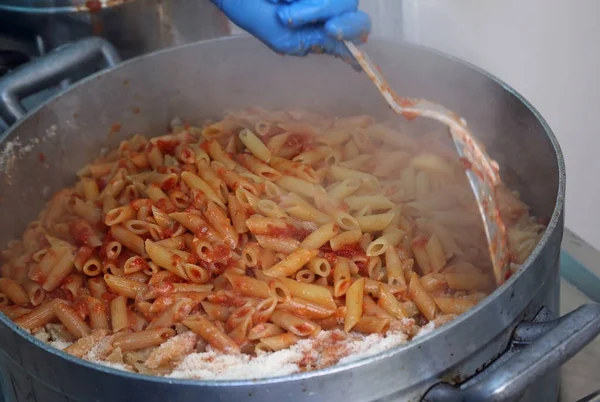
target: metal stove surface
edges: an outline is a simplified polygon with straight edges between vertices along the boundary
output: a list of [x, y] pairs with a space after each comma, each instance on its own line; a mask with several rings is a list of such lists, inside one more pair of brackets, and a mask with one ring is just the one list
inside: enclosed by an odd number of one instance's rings
[[[560, 272], [561, 270], [561, 314], [565, 314], [586, 303], [593, 302], [600, 303], [600, 251], [595, 249], [568, 229], [566, 229], [564, 235], [562, 246]], [[560, 402], [566, 402], [577, 401], [600, 390], [600, 337], [598, 337], [561, 368], [561, 391]], [[592, 400], [596, 402], [600, 401], [600, 395], [596, 395]]]

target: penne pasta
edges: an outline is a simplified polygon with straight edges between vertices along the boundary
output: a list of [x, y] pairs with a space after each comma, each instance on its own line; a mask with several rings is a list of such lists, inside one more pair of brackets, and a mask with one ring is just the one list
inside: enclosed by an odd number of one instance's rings
[[350, 332], [355, 325], [360, 321], [363, 313], [363, 295], [365, 283], [365, 278], [359, 278], [350, 286], [346, 292], [346, 312], [344, 320], [344, 330], [346, 333]]
[[[435, 132], [406, 135], [404, 126], [379, 123], [371, 116], [333, 117], [300, 110], [267, 110], [251, 107], [239, 112], [229, 112], [222, 121], [204, 121], [197, 127], [175, 118], [167, 134], [150, 139], [138, 134], [79, 170], [77, 184], [56, 193], [20, 236], [0, 251], [0, 311], [39, 339], [74, 342], [64, 350], [76, 357], [123, 365], [125, 369], [144, 374], [181, 376], [186, 367], [199, 361], [211, 371], [230, 352], [247, 361], [301, 343], [289, 352], [311, 350], [299, 363], [303, 371], [334, 364], [355, 349], [354, 342], [405, 342], [420, 332], [421, 327], [441, 326], [476, 305], [495, 289], [487, 241], [476, 202], [464, 174], [465, 165], [444, 142], [445, 133]], [[544, 230], [515, 192], [502, 185], [496, 188], [501, 217], [506, 225], [511, 264], [521, 264], [535, 248]], [[189, 357], [194, 352], [207, 354]]]
[[233, 275], [225, 274], [225, 276], [235, 291], [245, 296], [264, 298], [270, 298], [272, 295], [271, 291], [267, 283], [253, 278], [241, 275]]
[[335, 309], [336, 305], [331, 293], [326, 287], [313, 284], [299, 282], [295, 280], [287, 278], [279, 278], [280, 283], [285, 287], [291, 296], [296, 297], [313, 302], [329, 309]]
[[213, 347], [226, 353], [239, 353], [241, 348], [226, 334], [203, 316], [194, 316], [194, 317], [186, 319], [183, 322], [187, 327], [208, 342]]
[[302, 337], [309, 336], [317, 333], [320, 331], [320, 327], [315, 323], [309, 320], [300, 318], [292, 314], [277, 309], [270, 317], [271, 322], [292, 333], [297, 336]]
[[318, 250], [308, 250], [299, 248], [286, 257], [287, 258], [264, 271], [265, 275], [272, 277], [279, 277], [279, 278], [293, 275], [318, 254]]
[[115, 348], [119, 348], [124, 352], [138, 350], [160, 345], [175, 335], [175, 331], [170, 328], [159, 328], [155, 329], [145, 330], [132, 333], [123, 332], [115, 335], [112, 345]]
[[271, 156], [271, 152], [264, 144], [250, 129], [244, 129], [239, 132], [239, 137], [242, 142], [251, 153], [257, 158], [265, 163], [269, 163]]

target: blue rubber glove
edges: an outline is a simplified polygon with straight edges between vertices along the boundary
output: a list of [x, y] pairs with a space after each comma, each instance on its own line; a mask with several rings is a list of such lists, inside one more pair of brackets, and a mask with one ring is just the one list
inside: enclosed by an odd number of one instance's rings
[[230, 20], [256, 37], [276, 52], [282, 54], [302, 56], [312, 53], [324, 53], [333, 55], [351, 63], [356, 69], [358, 65], [341, 40], [349, 40], [358, 44], [366, 41], [371, 28], [371, 22], [369, 17], [366, 13], [357, 10], [359, 0], [212, 0], [218, 8], [226, 14]]

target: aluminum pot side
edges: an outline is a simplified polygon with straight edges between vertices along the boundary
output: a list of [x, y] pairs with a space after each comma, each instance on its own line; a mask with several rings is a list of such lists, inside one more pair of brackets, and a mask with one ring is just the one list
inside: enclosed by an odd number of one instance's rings
[[[299, 400], [322, 400], [326, 398], [357, 400], [373, 400], [394, 394], [403, 399], [420, 396], [434, 380], [446, 374], [469, 375], [500, 353], [507, 344], [511, 329], [522, 319], [532, 318], [542, 305], [547, 305], [557, 313], [557, 269], [562, 231], [565, 176], [560, 150], [548, 126], [533, 108], [512, 90], [492, 77], [459, 61], [419, 47], [372, 40], [367, 50], [390, 77], [391, 85], [403, 94], [428, 98], [447, 105], [466, 118], [470, 126], [504, 168], [502, 174], [509, 184], [520, 191], [537, 215], [551, 216], [550, 224], [540, 243], [519, 273], [478, 306], [449, 325], [404, 346], [355, 363], [288, 377], [254, 381], [202, 382], [155, 378], [120, 372], [83, 362], [47, 347], [27, 336], [4, 317], [0, 317], [0, 338], [4, 361], [17, 365], [27, 374], [73, 400], [131, 400], [142, 395], [149, 401], [176, 398], [183, 401], [201, 398], [220, 400], [239, 398], [272, 401], [292, 397]], [[386, 118], [385, 106], [367, 79], [336, 60], [316, 56], [300, 59], [280, 58], [253, 39], [231, 38], [189, 45], [132, 60], [109, 72], [94, 76], [33, 112], [7, 134], [7, 141], [19, 137], [23, 145], [36, 136], [44, 139], [30, 152], [17, 158], [11, 179], [13, 184], [0, 189], [4, 202], [0, 217], [8, 229], [0, 235], [0, 244], [17, 235], [40, 209], [45, 201], [43, 196], [72, 183], [73, 174], [103, 146], [114, 145], [135, 131], [155, 135], [162, 133], [174, 115], [192, 122], [208, 117], [220, 117], [225, 110], [258, 105], [266, 107], [305, 107], [337, 114], [370, 113]], [[49, 166], [42, 165], [37, 156], [42, 151]], [[6, 139], [0, 149], [6, 151]]]

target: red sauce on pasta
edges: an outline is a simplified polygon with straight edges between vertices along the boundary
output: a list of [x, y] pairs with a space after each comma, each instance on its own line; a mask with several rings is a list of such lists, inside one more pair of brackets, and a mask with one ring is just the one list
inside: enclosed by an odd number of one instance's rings
[[102, 8], [102, 4], [101, 1], [97, 0], [88, 0], [85, 2], [85, 6], [89, 11], [91, 13], [95, 13], [100, 12]]
[[105, 311], [106, 311], [106, 309], [103, 303], [93, 303], [93, 305], [91, 311], [92, 312], [99, 313]]
[[361, 256], [366, 256], [365, 252], [362, 248], [359, 243], [353, 243], [355, 244], [346, 245], [341, 248], [341, 249], [334, 251], [338, 256], [344, 257], [352, 260], [356, 257]]
[[387, 196], [391, 196], [395, 194], [399, 191], [399, 188], [397, 186], [391, 185], [384, 189], [384, 195]]
[[359, 275], [364, 277], [368, 277], [369, 276], [367, 263], [363, 261], [355, 261], [355, 263], [357, 266], [359, 271]]
[[549, 225], [551, 218], [547, 216], [545, 217], [538, 217], [537, 220], [538, 223], [545, 226]]
[[207, 152], [209, 151], [209, 142], [207, 141], [205, 141], [200, 144], [200, 148]]
[[73, 309], [82, 320], [85, 320], [89, 313], [89, 311], [86, 302], [82, 299], [78, 299], [71, 305], [71, 309]]
[[104, 292], [101, 296], [101, 299], [106, 302], [109, 302], [118, 297], [118, 295], [109, 291], [106, 291], [108, 292]]
[[466, 158], [462, 157], [458, 159], [462, 164], [464, 168], [464, 169], [468, 170], [472, 169], [473, 166], [471, 162]]
[[164, 211], [169, 212], [168, 203], [167, 199], [161, 198], [163, 199], [160, 199], [155, 203], [157, 208], [158, 208]]
[[174, 155], [176, 149], [180, 142], [176, 140], [158, 140], [157, 142], [156, 140], [156, 145], [163, 154], [165, 154]]
[[181, 157], [182, 159], [186, 159], [195, 158], [195, 154], [193, 152], [188, 146], [184, 146], [181, 150]]
[[95, 180], [97, 186], [100, 192], [101, 191], [106, 187], [106, 181], [100, 178], [99, 178]]
[[269, 225], [269, 235], [273, 237], [286, 238], [293, 238], [299, 241], [303, 240], [313, 232], [309, 229], [303, 228], [299, 228], [289, 224], [284, 228], [276, 227]]
[[171, 178], [162, 183], [161, 188], [164, 191], [169, 191], [174, 189], [177, 185], [177, 181], [175, 178]]
[[158, 295], [168, 295], [174, 292], [174, 287], [173, 282], [168, 281], [164, 281], [150, 286], [150, 289], [156, 293]]
[[230, 248], [224, 245], [220, 244], [219, 244], [215, 246], [214, 245], [211, 255], [213, 261], [218, 262], [226, 262], [230, 259], [231, 255]]
[[50, 300], [52, 300], [58, 298], [63, 299], [69, 301], [73, 301], [73, 297], [71, 293], [71, 292], [68, 291], [61, 288], [57, 288], [52, 291], [46, 293], [46, 297]]
[[413, 247], [417, 247], [421, 248], [426, 246], [428, 242], [428, 238], [422, 235], [418, 235], [411, 243]]
[[104, 237], [102, 245], [100, 248], [99, 253], [100, 258], [104, 261], [107, 257], [107, 252], [108, 244], [113, 241], [114, 237], [113, 239], [112, 232], [108, 231], [106, 235]]
[[332, 266], [337, 260], [337, 256], [335, 253], [331, 252], [324, 252], [323, 254], [323, 258], [325, 258]]
[[139, 256], [134, 256], [136, 257], [132, 258], [129, 264], [130, 264], [132, 268], [139, 268], [144, 269], [148, 267], [148, 265], [145, 260], [145, 259]]
[[71, 223], [70, 228], [70, 232], [72, 236], [79, 244], [84, 245], [88, 245], [90, 237], [94, 235], [86, 221], [82, 219], [78, 219]]
[[82, 261], [86, 261], [90, 258], [93, 253], [93, 249], [91, 247], [87, 246], [83, 245], [85, 246], [82, 246], [78, 249], [76, 258]]
[[299, 148], [303, 150], [309, 149], [313, 146], [312, 141], [313, 143], [313, 136], [306, 134], [301, 134], [297, 133], [289, 136], [285, 143], [284, 142], [284, 147], [289, 148]]
[[271, 126], [269, 132], [262, 136], [258, 135], [262, 142], [266, 144], [269, 140], [276, 136], [281, 134], [284, 133], [284, 130], [280, 128], [275, 126]]

